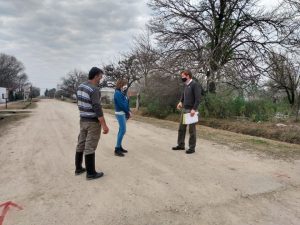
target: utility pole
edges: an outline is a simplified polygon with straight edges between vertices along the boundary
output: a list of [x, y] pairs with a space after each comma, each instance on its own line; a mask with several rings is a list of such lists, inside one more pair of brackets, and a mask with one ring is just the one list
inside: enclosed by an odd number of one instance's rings
[[29, 95], [30, 99], [30, 105], [32, 102], [32, 84], [30, 87], [30, 97]]
[[6, 110], [8, 107], [8, 89], [6, 89], [5, 104], [6, 102]]

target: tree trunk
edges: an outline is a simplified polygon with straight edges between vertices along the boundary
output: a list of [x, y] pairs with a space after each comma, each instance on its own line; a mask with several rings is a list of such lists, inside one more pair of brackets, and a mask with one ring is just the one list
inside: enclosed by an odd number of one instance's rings
[[299, 121], [299, 117], [300, 105], [300, 93], [299, 93], [296, 107], [296, 116], [295, 121], [298, 122]]
[[292, 99], [292, 98], [291, 94], [287, 88], [285, 90], [287, 94], [288, 100], [291, 106], [292, 108], [294, 104], [294, 103]]
[[136, 110], [139, 111], [140, 105], [140, 93], [137, 93], [136, 100]]
[[216, 71], [210, 71], [207, 77], [207, 92], [210, 93], [216, 93], [216, 89], [215, 76]]

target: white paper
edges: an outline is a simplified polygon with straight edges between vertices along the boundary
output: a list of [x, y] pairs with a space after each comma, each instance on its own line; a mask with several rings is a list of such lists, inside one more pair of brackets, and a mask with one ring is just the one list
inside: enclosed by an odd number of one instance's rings
[[198, 114], [200, 113], [196, 112], [194, 116], [192, 117], [190, 113], [187, 113], [183, 115], [183, 124], [187, 124], [186, 125], [197, 123], [199, 121]]

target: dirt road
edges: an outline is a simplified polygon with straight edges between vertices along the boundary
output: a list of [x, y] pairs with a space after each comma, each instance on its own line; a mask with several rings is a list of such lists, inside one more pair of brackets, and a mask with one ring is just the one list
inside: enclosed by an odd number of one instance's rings
[[29, 117], [10, 128], [8, 132], [0, 137], [0, 202], [13, 201], [22, 206], [24, 210], [10, 209], [4, 221], [4, 225], [111, 225], [208, 225], [212, 224], [229, 225], [296, 225], [300, 224], [300, 161], [287, 161], [262, 158], [253, 153], [231, 150], [225, 146], [199, 139], [196, 155], [187, 155], [182, 151], [175, 152], [169, 149], [175, 144], [177, 131], [157, 127], [153, 125], [130, 120], [124, 145], [130, 150], [126, 158], [118, 158], [112, 155], [117, 131], [117, 123], [113, 116], [105, 115], [112, 132], [108, 135], [102, 135], [96, 154], [97, 169], [104, 171], [105, 176], [98, 180], [86, 181], [84, 176], [74, 176], [74, 154], [79, 127], [77, 105], [57, 101], [43, 100]]

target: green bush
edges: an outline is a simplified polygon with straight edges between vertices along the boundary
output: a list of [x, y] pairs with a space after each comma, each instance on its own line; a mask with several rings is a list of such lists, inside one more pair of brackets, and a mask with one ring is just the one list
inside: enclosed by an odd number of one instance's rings
[[253, 121], [267, 121], [273, 119], [277, 113], [281, 113], [285, 115], [288, 115], [290, 111], [289, 105], [285, 101], [277, 103], [272, 102], [270, 99], [262, 99], [246, 101], [243, 97], [239, 96], [232, 96], [223, 94], [207, 94], [203, 99], [199, 108], [202, 117], [223, 118], [245, 117]]
[[23, 100], [24, 98], [24, 96], [22, 92], [19, 92], [15, 94], [15, 96], [14, 100]]
[[136, 106], [136, 102], [137, 96], [133, 96], [129, 98], [130, 108], [135, 108]]
[[[241, 117], [255, 122], [262, 121], [269, 121], [277, 118], [278, 117], [287, 117], [291, 114], [291, 110], [287, 100], [283, 99], [275, 103], [272, 99], [262, 96], [259, 99], [249, 100], [241, 96], [235, 95], [227, 91], [226, 91], [215, 94], [209, 93], [202, 97], [200, 107], [199, 105], [199, 110], [201, 117], [208, 118], [214, 118], [225, 119]], [[141, 97], [141, 104], [146, 110], [146, 114], [160, 118], [164, 118], [171, 114], [178, 113], [176, 106], [180, 97], [180, 86], [172, 85], [177, 88], [167, 89], [159, 83], [155, 83], [149, 87], [151, 87], [144, 92]], [[135, 107], [135, 102], [136, 98], [131, 98], [131, 107]]]
[[269, 100], [254, 100], [252, 101], [246, 102], [245, 111], [245, 116], [249, 118], [253, 121], [267, 121], [271, 119], [275, 116], [276, 112], [276, 104]]
[[163, 102], [162, 102], [157, 99], [156, 100], [148, 101], [150, 102], [145, 102], [147, 113], [148, 115], [153, 116], [159, 118], [164, 118], [168, 116], [170, 114], [174, 113], [174, 111], [172, 107], [164, 105]]
[[169, 96], [158, 97], [150, 94], [142, 94], [141, 97], [141, 105], [146, 109], [145, 114], [151, 116], [157, 117], [162, 119], [167, 117], [168, 115], [176, 113], [176, 105], [178, 102], [177, 97], [177, 99], [173, 97], [173, 99]]
[[227, 118], [235, 116], [243, 116], [243, 114], [245, 110], [245, 100], [241, 97], [232, 98], [232, 97], [225, 95], [211, 94], [207, 94], [202, 100], [199, 110], [202, 116], [205, 117], [226, 118]]

